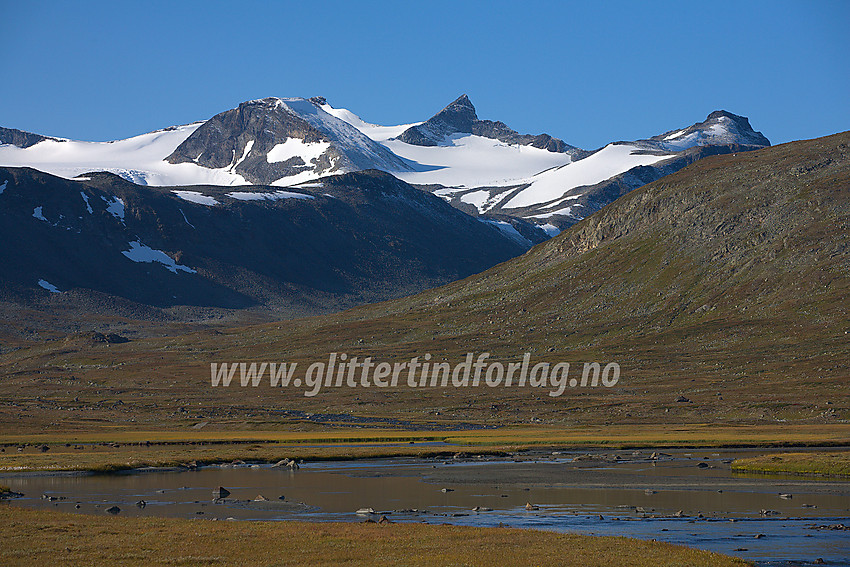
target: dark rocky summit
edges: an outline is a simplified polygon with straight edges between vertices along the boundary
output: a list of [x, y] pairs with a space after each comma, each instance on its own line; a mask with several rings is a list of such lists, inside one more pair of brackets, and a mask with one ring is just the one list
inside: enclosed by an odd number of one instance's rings
[[483, 120], [478, 119], [475, 109], [468, 97], [464, 94], [421, 125], [409, 127], [397, 139], [410, 144], [424, 146], [435, 146], [445, 143], [447, 137], [453, 134], [472, 134], [497, 140], [510, 144], [526, 145], [551, 151], [580, 155], [583, 151], [547, 134], [533, 135], [518, 133], [499, 121]]

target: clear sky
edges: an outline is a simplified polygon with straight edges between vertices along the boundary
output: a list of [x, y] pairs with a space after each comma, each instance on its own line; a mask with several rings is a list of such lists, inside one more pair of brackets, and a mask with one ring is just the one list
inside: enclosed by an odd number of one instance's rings
[[245, 100], [271, 96], [325, 96], [333, 106], [347, 108], [370, 122], [389, 125], [426, 119], [463, 93], [468, 93], [481, 118], [500, 120], [522, 133], [547, 133], [589, 150], [611, 141], [643, 138], [700, 121], [712, 110], [725, 109], [745, 116], [774, 143], [820, 136], [850, 129], [850, 1], [620, 2], [443, 2], [363, 2], [324, 0], [289, 2], [161, 2], [0, 0], [3, 33], [0, 51], [0, 126], [83, 140], [120, 139], [167, 126], [206, 119]]

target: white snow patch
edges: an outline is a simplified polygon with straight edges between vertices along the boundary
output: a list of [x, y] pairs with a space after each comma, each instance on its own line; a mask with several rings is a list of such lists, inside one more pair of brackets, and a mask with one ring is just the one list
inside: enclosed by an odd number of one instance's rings
[[197, 271], [191, 268], [176, 263], [172, 258], [162, 251], [150, 248], [137, 240], [129, 243], [130, 250], [126, 251], [122, 251], [122, 254], [132, 261], [140, 263], [149, 263], [156, 262], [161, 264], [171, 272], [176, 274], [178, 270], [193, 274]]
[[483, 190], [478, 190], [462, 195], [460, 199], [462, 202], [474, 205], [480, 212], [490, 196], [490, 192]]
[[89, 214], [93, 214], [93, 210], [90, 204], [88, 196], [82, 191], [81, 190], [80, 194], [86, 205], [87, 210]]
[[53, 293], [62, 293], [56, 286], [43, 279], [38, 280], [38, 285], [44, 289], [49, 291]]
[[684, 134], [685, 130], [684, 129], [673, 133], [664, 138], [664, 141], [666, 141], [674, 139]]
[[324, 183], [320, 182], [316, 183], [303, 183], [298, 185], [298, 187], [309, 188], [322, 188], [324, 187]]
[[483, 222], [493, 225], [497, 228], [504, 234], [510, 238], [524, 245], [530, 245], [533, 243], [516, 230], [509, 222], [478, 218]]
[[49, 222], [43, 215], [43, 207], [41, 206], [37, 206], [39, 207], [34, 208], [33, 214], [32, 216], [37, 219], [42, 221]]
[[209, 206], [219, 205], [219, 203], [215, 198], [203, 194], [197, 191], [181, 190], [173, 190], [172, 192], [180, 198], [193, 203]]
[[309, 165], [316, 159], [322, 155], [330, 146], [330, 142], [317, 142], [309, 143], [297, 138], [289, 138], [284, 142], [276, 145], [267, 153], [266, 158], [269, 163], [284, 162], [295, 157], [300, 157], [305, 163]]
[[113, 196], [112, 200], [109, 200], [104, 197], [101, 197], [107, 204], [106, 210], [114, 217], [120, 220], [123, 225], [125, 217], [125, 205], [122, 199], [118, 197]]
[[237, 166], [241, 164], [245, 159], [248, 155], [252, 148], [254, 144], [254, 140], [249, 140], [247, 143], [239, 160], [232, 165], [231, 170], [235, 170]]
[[629, 144], [610, 144], [601, 150], [583, 159], [535, 175], [531, 184], [508, 201], [503, 208], [519, 208], [549, 201], [559, 198], [566, 192], [577, 187], [594, 185], [637, 166], [646, 166], [673, 157], [668, 155], [635, 154], [636, 146]]
[[311, 195], [280, 190], [272, 193], [266, 192], [233, 192], [226, 194], [231, 198], [244, 201], [265, 200], [296, 199], [314, 199], [315, 197]]
[[549, 218], [556, 215], [569, 216], [571, 215], [571, 208], [573, 208], [569, 206], [557, 210], [545, 213], [527, 216], [523, 218], [538, 218], [542, 219]]
[[573, 200], [577, 199], [584, 195], [583, 193], [581, 194], [573, 195], [565, 197], [554, 202], [548, 204], [547, 206], [549, 207], [553, 207], [561, 204], [566, 201]]
[[550, 223], [547, 223], [542, 225], [538, 225], [538, 227], [545, 231], [550, 237], [554, 237], [561, 233], [561, 229]]
[[269, 185], [287, 187], [300, 186], [305, 182], [314, 180], [320, 177], [319, 173], [312, 169], [306, 169], [294, 175], [280, 178]]
[[181, 208], [178, 208], [186, 223], [188, 225], [194, 229], [197, 228], [190, 222], [189, 222], [185, 214], [182, 210]]

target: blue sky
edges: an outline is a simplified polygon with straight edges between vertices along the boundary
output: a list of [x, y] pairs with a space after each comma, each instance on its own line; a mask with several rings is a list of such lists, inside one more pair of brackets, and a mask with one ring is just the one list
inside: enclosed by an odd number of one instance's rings
[[744, 115], [774, 143], [821, 136], [850, 128], [850, 2], [441, 2], [338, 2], [334, 0], [289, 2], [58, 2], [0, 0], [0, 19], [5, 23], [0, 60], [0, 126], [83, 140], [119, 139], [170, 125], [206, 119], [245, 100], [270, 96], [325, 96], [333, 106], [348, 108], [371, 123], [394, 124], [426, 119], [461, 94], [467, 92], [482, 118], [501, 120], [522, 133], [549, 133], [588, 150], [612, 141], [646, 137], [701, 120], [715, 108]]

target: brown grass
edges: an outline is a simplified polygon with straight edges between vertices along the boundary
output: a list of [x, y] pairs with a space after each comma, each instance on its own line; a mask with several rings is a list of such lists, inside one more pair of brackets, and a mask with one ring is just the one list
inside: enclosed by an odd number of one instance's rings
[[768, 474], [792, 474], [822, 476], [850, 476], [850, 452], [816, 452], [814, 453], [784, 453], [770, 454], [749, 458], [737, 459], [731, 464], [732, 471], [761, 473]]
[[307, 566], [318, 565], [439, 565], [490, 566], [496, 561], [504, 565], [606, 566], [611, 565], [698, 567], [748, 565], [745, 561], [714, 553], [665, 544], [618, 537], [597, 537], [514, 529], [398, 524], [387, 525], [363, 524], [284, 522], [214, 522], [206, 520], [136, 519], [68, 514], [50, 511], [38, 511], [0, 506], [0, 564], [10, 567], [40, 565], [121, 565], [128, 566], [175, 565]]
[[[850, 445], [850, 424], [822, 425], [802, 424], [790, 431], [786, 427], [770, 425], [748, 426], [693, 424], [689, 425], [602, 426], [585, 426], [568, 429], [538, 426], [469, 431], [430, 432], [390, 431], [327, 431], [323, 432], [273, 431], [236, 432], [232, 431], [114, 431], [93, 433], [18, 435], [0, 436], [0, 471], [57, 470], [82, 470], [103, 472], [148, 466], [177, 466], [193, 461], [204, 464], [234, 461], [275, 462], [284, 458], [295, 458], [310, 461], [378, 458], [447, 456], [459, 452], [478, 454], [503, 454], [531, 449], [589, 449], [594, 448], [623, 449], [645, 447], [692, 447]], [[445, 442], [447, 445], [423, 445], [422, 442]], [[45, 452], [39, 450], [43, 443], [51, 448]]]

